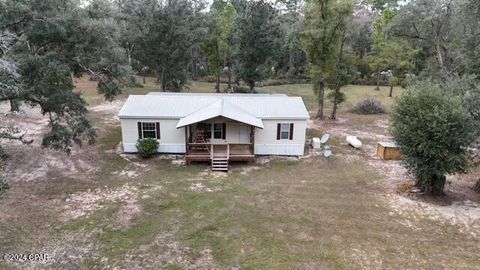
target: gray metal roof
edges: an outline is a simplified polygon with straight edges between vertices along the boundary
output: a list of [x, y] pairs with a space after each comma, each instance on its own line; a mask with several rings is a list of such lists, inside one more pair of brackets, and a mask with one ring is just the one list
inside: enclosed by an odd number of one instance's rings
[[[184, 118], [188, 121], [188, 116], [192, 114], [192, 118], [188, 122], [196, 118], [200, 119], [208, 115], [220, 115], [230, 118], [234, 117], [245, 121], [249, 121], [253, 125], [259, 125], [254, 118], [263, 119], [308, 119], [309, 115], [301, 97], [292, 97], [282, 94], [230, 94], [186, 93], [171, 93], [153, 92], [146, 95], [130, 95], [125, 103], [119, 113], [119, 118], [160, 118], [177, 119]], [[202, 109], [208, 109], [210, 110], [202, 113]]]
[[221, 116], [260, 128], [263, 128], [262, 120], [252, 115], [229, 103], [224, 101], [223, 99], [219, 99], [219, 100], [184, 117], [179, 120], [176, 127], [179, 128], [206, 120]]

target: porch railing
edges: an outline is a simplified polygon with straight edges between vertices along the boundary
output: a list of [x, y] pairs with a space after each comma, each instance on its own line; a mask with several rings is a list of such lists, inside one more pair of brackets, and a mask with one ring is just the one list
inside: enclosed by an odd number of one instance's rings
[[209, 156], [210, 158], [219, 157], [223, 157], [227, 158], [233, 156], [249, 155], [253, 155], [253, 144], [249, 143], [227, 144], [198, 143], [187, 143], [187, 155], [196, 156], [194, 155], [203, 156]]

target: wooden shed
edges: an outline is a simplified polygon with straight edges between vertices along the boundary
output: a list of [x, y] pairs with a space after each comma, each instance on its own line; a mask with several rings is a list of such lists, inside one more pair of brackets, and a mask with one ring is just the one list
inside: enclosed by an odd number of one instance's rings
[[400, 149], [395, 143], [391, 142], [378, 142], [377, 150], [377, 154], [381, 159], [388, 160], [396, 160], [400, 159]]

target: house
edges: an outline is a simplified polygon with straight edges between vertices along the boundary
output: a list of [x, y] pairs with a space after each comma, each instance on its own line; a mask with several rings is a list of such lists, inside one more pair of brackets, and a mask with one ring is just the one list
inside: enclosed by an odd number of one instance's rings
[[306, 125], [309, 115], [303, 102], [300, 97], [292, 97], [282, 94], [216, 94], [184, 93], [165, 93], [153, 92], [146, 95], [130, 95], [119, 113], [121, 123], [123, 148], [126, 153], [137, 153], [136, 144], [138, 139], [147, 138], [156, 138], [159, 142], [158, 153], [185, 154], [187, 163], [194, 161], [211, 161], [214, 169], [228, 169], [228, 161], [253, 161], [257, 155], [288, 155], [299, 156], [304, 154]]

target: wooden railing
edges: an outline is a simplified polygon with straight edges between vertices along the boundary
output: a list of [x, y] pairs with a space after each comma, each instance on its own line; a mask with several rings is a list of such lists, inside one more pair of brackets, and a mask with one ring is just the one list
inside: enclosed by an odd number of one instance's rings
[[208, 155], [212, 153], [213, 152], [212, 149], [213, 147], [211, 143], [187, 143], [187, 153], [190, 155]]
[[229, 144], [221, 143], [223, 144], [201, 143], [187, 143], [187, 155], [208, 156], [213, 159], [217, 153], [217, 157], [222, 157], [229, 158], [230, 156], [241, 155], [253, 155], [253, 144], [249, 143]]

